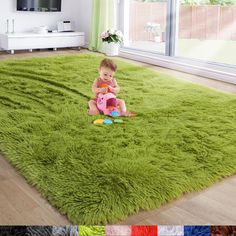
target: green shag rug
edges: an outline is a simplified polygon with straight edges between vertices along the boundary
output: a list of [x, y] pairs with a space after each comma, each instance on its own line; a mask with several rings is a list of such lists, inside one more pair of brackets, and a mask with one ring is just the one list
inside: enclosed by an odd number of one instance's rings
[[105, 226], [79, 226], [79, 236], [105, 236]]
[[96, 126], [91, 122], [103, 116], [91, 117], [87, 115], [87, 102], [92, 96], [91, 85], [98, 74], [98, 66], [102, 57], [89, 54], [82, 54], [78, 56], [66, 56], [4, 61], [0, 62], [0, 151], [22, 174], [33, 185], [55, 206], [75, 224], [84, 224], [89, 225], [115, 223], [141, 210], [153, 209], [188, 192], [198, 191], [216, 182], [222, 178], [236, 173], [236, 97], [205, 88], [117, 60], [118, 70], [116, 77], [121, 89], [119, 96], [127, 102], [128, 109], [139, 114], [134, 118], [124, 118], [125, 123], [108, 126]]

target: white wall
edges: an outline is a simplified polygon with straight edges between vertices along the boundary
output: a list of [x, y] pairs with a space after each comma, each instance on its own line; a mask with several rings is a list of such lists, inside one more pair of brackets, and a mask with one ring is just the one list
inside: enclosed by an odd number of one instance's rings
[[92, 0], [75, 0], [76, 2], [73, 7], [74, 11], [73, 15], [74, 15], [77, 20], [76, 23], [78, 28], [83, 32], [85, 32], [86, 37], [85, 42], [86, 40], [86, 44], [88, 44], [89, 40], [91, 26], [92, 12]]
[[11, 20], [10, 21], [10, 32], [12, 29], [11, 22], [13, 18], [15, 21], [15, 32], [27, 32], [32, 31], [34, 27], [41, 26], [48, 26], [49, 29], [56, 29], [56, 22], [59, 20], [70, 20], [74, 22], [75, 26], [75, 30], [82, 31], [86, 33], [86, 42], [88, 42], [89, 36], [91, 19], [92, 5], [92, 0], [62, 0], [62, 7], [61, 12], [24, 12], [16, 11], [16, 0], [0, 0], [0, 34], [6, 32], [7, 19]]

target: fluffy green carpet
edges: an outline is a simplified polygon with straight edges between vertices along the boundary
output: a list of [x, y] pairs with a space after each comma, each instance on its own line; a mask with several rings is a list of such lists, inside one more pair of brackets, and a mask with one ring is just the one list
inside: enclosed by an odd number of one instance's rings
[[103, 116], [87, 117], [87, 101], [92, 96], [91, 85], [98, 73], [97, 68], [102, 57], [83, 54], [79, 56], [36, 58], [0, 62], [0, 150], [19, 170], [45, 197], [74, 223], [91, 225], [98, 224], [115, 223], [138, 211], [155, 208], [186, 193], [202, 189], [225, 177], [236, 173], [236, 96], [221, 93], [163, 75], [144, 68], [117, 61], [118, 65], [117, 80], [121, 87], [120, 97], [126, 100], [128, 109], [139, 114], [134, 118], [124, 118], [125, 123], [108, 126], [96, 126], [92, 124], [94, 119]]
[[79, 236], [105, 236], [105, 227], [103, 226], [79, 226]]

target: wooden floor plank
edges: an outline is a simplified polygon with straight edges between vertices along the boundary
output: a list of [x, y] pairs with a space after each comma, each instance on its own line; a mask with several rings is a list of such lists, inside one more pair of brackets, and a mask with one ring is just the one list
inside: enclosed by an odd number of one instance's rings
[[71, 224], [66, 217], [61, 215], [58, 211], [47, 202], [35, 188], [29, 185], [26, 181], [7, 161], [4, 157], [0, 156], [0, 167], [1, 165], [0, 174], [0, 225], [64, 225]]
[[[144, 221], [139, 222], [138, 224], [142, 224], [146, 222], [150, 222], [148, 223], [152, 225], [158, 224], [162, 224], [165, 225], [172, 224], [169, 222], [175, 222], [175, 225], [194, 224], [204, 224], [205, 222], [194, 214], [193, 215], [183, 209], [179, 208], [175, 206], [172, 206], [171, 208], [156, 214], [157, 215], [153, 214], [151, 215]], [[135, 224], [138, 222], [134, 221], [133, 224]]]
[[209, 188], [201, 192], [193, 193], [186, 195], [181, 198], [163, 206], [158, 209], [150, 211], [142, 212], [142, 217], [137, 214], [129, 217], [125, 220], [118, 223], [123, 224], [138, 224], [148, 222], [151, 224], [168, 224], [175, 225], [182, 224], [180, 225], [189, 224], [235, 224], [236, 216], [236, 202], [235, 198], [236, 190], [236, 175], [229, 178], [225, 179], [221, 182], [216, 184]]
[[14, 225], [12, 224], [22, 225], [26, 224], [25, 218], [24, 220], [21, 215], [14, 207], [7, 197], [3, 196], [5, 195], [0, 194], [0, 225]]
[[183, 209], [191, 214], [194, 214], [197, 218], [202, 219], [206, 222], [206, 224], [210, 223], [211, 224], [232, 224], [234, 221], [234, 216], [236, 216], [236, 209], [231, 209], [227, 208], [224, 204], [208, 198], [203, 195], [201, 195], [197, 197], [185, 202], [185, 204], [179, 205], [177, 206], [182, 209]]

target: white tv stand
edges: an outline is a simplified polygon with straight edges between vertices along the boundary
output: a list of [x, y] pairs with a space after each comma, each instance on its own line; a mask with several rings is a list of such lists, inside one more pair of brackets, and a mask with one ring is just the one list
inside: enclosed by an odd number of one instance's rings
[[83, 32], [61, 32], [59, 33], [48, 33], [44, 34], [30, 33], [14, 33], [4, 34], [0, 35], [1, 39], [0, 41], [1, 43], [0, 47], [3, 49], [11, 52], [11, 54], [14, 54], [14, 50], [23, 50], [28, 49], [31, 53], [33, 49], [39, 49], [52, 48], [57, 51], [57, 48], [72, 47], [78, 47], [80, 50], [80, 47], [85, 45], [85, 33]]

